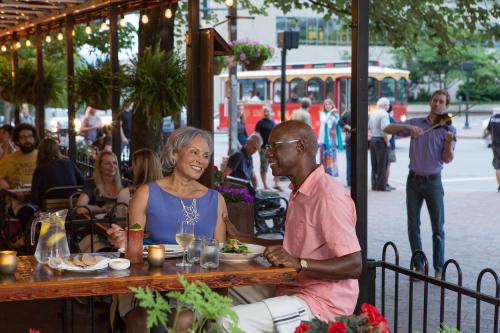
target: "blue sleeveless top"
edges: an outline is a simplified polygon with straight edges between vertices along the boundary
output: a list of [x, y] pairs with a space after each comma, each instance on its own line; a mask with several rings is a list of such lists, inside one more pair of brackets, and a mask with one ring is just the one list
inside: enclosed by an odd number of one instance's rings
[[[149, 234], [149, 240], [157, 244], [176, 244], [175, 238], [177, 223], [178, 219], [184, 219], [183, 211], [181, 202], [181, 198], [173, 195], [160, 188], [160, 186], [154, 181], [148, 183], [149, 195], [146, 211], [146, 221], [145, 232]], [[198, 222], [195, 225], [194, 229], [195, 237], [199, 237], [204, 236], [209, 239], [213, 237], [217, 221], [218, 201], [218, 192], [209, 188], [207, 193], [201, 197], [196, 199], [196, 205], [199, 216]], [[182, 199], [182, 201], [186, 207], [192, 205], [193, 199]]]

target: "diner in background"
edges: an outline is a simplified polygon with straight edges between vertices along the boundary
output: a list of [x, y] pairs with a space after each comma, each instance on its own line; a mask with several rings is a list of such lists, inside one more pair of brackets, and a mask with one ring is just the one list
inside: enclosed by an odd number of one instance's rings
[[0, 159], [7, 155], [16, 151], [16, 147], [13, 141], [12, 140], [12, 136], [14, 127], [10, 125], [3, 125], [0, 129]]
[[[178, 221], [184, 219], [194, 223], [194, 233], [195, 237], [215, 238], [219, 243], [225, 241], [226, 231], [223, 216], [227, 216], [227, 209], [223, 197], [216, 191], [208, 188], [197, 181], [208, 167], [213, 148], [212, 138], [208, 132], [192, 127], [185, 127], [173, 131], [163, 149], [162, 156], [166, 176], [156, 181], [151, 181], [137, 189], [130, 202], [128, 215], [130, 221], [140, 224], [145, 231], [146, 242], [158, 244], [176, 244], [176, 230]], [[124, 319], [129, 332], [147, 332], [145, 311], [135, 307], [133, 298], [120, 297], [119, 312]], [[126, 242], [126, 231], [114, 224], [107, 232], [109, 241], [115, 248], [125, 248]], [[191, 323], [188, 314], [188, 319], [184, 321], [187, 329]]]
[[[359, 289], [357, 280], [361, 272], [362, 262], [359, 243], [356, 234], [356, 210], [353, 201], [345, 191], [343, 185], [325, 172], [323, 166], [316, 163], [316, 156], [318, 147], [314, 130], [304, 122], [291, 120], [282, 123], [274, 127], [269, 137], [267, 155], [274, 176], [287, 176], [291, 181], [292, 187], [286, 219], [287, 223], [283, 240], [267, 241], [239, 233], [227, 220], [229, 234], [233, 234], [241, 241], [269, 246], [264, 250], [264, 257], [274, 266], [282, 266], [294, 268], [298, 273], [297, 280], [290, 283], [284, 283], [275, 287], [258, 286], [238, 287], [232, 289], [230, 295], [241, 304], [232, 308], [239, 317], [238, 327], [245, 332], [293, 332], [302, 320], [311, 320], [315, 318], [325, 321], [333, 321], [338, 315], [349, 315], [353, 313], [357, 301]], [[223, 318], [221, 323], [228, 332], [231, 319]]]
[[[35, 207], [40, 208], [45, 194], [47, 190], [54, 187], [73, 186], [82, 185], [84, 181], [83, 175], [74, 162], [64, 156], [60, 152], [58, 142], [53, 139], [48, 138], [41, 140], [38, 150], [38, 154], [36, 162], [36, 168], [34, 172], [31, 184], [31, 201]], [[72, 194], [68, 192], [68, 196]]]
[[251, 182], [254, 188], [257, 188], [257, 179], [254, 171], [252, 155], [256, 153], [260, 148], [262, 144], [262, 138], [257, 134], [252, 134], [248, 139], [243, 147], [238, 151], [234, 153], [229, 157], [226, 168], [223, 171], [224, 176], [229, 176], [238, 178], [246, 180]]
[[320, 150], [320, 161], [324, 168], [326, 173], [337, 178], [339, 175], [337, 157], [337, 152], [343, 150], [343, 146], [341, 132], [341, 128], [339, 124], [339, 116], [338, 111], [331, 99], [325, 99], [322, 109], [319, 114], [320, 121], [320, 125], [318, 137], [318, 142]]
[[80, 133], [84, 138], [86, 145], [92, 145], [98, 136], [98, 130], [101, 126], [101, 121], [96, 114], [96, 109], [90, 106], [88, 106], [86, 110], [85, 114], [82, 120], [80, 128]]
[[[15, 127], [13, 133], [14, 144], [20, 149], [6, 156], [0, 160], [0, 189], [15, 189], [31, 183], [36, 164], [37, 156], [38, 137], [36, 129], [31, 124], [22, 123]], [[18, 193], [10, 197], [9, 209], [14, 215], [22, 221], [28, 221], [33, 214], [34, 209], [30, 201], [22, 194]], [[25, 229], [23, 225], [17, 230], [20, 232]], [[23, 236], [16, 239], [23, 243]]]
[[161, 163], [157, 153], [149, 149], [141, 149], [134, 152], [132, 156], [132, 163], [133, 185], [123, 188], [118, 195], [116, 211], [116, 216], [122, 217], [127, 215], [128, 205], [137, 188], [152, 181], [158, 180], [163, 177]]

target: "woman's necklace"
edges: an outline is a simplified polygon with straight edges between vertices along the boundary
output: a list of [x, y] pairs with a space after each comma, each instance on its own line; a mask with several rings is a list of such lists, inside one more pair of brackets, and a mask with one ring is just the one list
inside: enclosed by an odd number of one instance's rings
[[193, 199], [191, 205], [187, 206], [184, 203], [182, 199], [180, 199], [184, 217], [185, 218], [187, 222], [194, 224], [198, 223], [199, 215], [197, 210], [196, 199]]

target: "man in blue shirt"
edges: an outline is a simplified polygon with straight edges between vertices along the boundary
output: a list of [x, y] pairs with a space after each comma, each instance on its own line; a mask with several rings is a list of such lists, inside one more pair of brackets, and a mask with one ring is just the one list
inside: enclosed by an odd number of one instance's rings
[[251, 181], [254, 187], [257, 188], [257, 180], [253, 168], [253, 164], [252, 155], [258, 151], [262, 144], [262, 138], [257, 134], [252, 134], [247, 140], [245, 144], [241, 149], [230, 156], [226, 167], [223, 172], [224, 176], [229, 176], [247, 180]]

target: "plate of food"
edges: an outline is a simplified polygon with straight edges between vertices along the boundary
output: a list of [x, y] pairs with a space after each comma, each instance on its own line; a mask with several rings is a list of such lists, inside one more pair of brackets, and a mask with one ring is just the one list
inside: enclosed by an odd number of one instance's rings
[[60, 258], [54, 258], [49, 261], [49, 267], [56, 269], [60, 269], [73, 272], [91, 272], [107, 268], [110, 260], [110, 258], [98, 255], [85, 253], [86, 254], [78, 254], [71, 257], [62, 259]]
[[[155, 244], [158, 245], [162, 245], [165, 249], [165, 258], [173, 258], [182, 257], [183, 255], [183, 249], [180, 245], [176, 244]], [[148, 245], [144, 245], [143, 248], [143, 257], [146, 258], [147, 256]], [[126, 249], [120, 248], [119, 251], [120, 253], [124, 253]]]
[[260, 245], [243, 243], [236, 239], [228, 239], [220, 251], [219, 256], [220, 261], [238, 262], [249, 261], [261, 255], [264, 251], [265, 247]]

